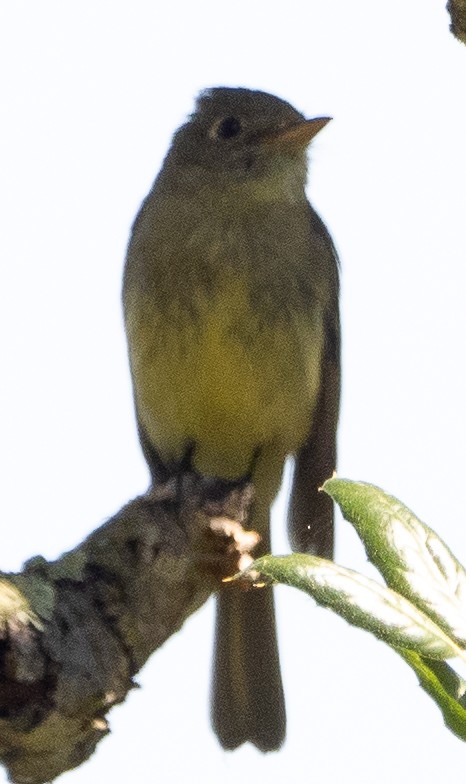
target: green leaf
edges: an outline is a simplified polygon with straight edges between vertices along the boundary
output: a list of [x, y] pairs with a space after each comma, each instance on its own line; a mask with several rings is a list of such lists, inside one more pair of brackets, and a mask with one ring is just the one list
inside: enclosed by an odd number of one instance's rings
[[466, 740], [466, 709], [465, 704], [466, 682], [456, 674], [446, 662], [437, 661], [426, 659], [413, 651], [403, 650], [398, 650], [398, 652], [417, 674], [421, 686], [437, 704], [442, 712], [446, 726], [462, 740]]
[[369, 560], [377, 567], [390, 587], [402, 594], [432, 619], [461, 647], [466, 647], [466, 572], [442, 540], [397, 499], [375, 486], [361, 482], [333, 478], [325, 482], [322, 489], [338, 503], [344, 516], [355, 528], [364, 543]]
[[281, 557], [266, 556], [257, 560], [246, 570], [246, 574], [258, 572], [269, 581], [287, 584], [307, 592], [321, 605], [329, 607], [352, 624], [368, 631], [396, 648], [408, 648], [423, 656], [441, 659], [450, 658], [461, 654], [457, 647], [432, 620], [404, 597], [369, 578], [324, 559], [309, 555], [295, 554]]

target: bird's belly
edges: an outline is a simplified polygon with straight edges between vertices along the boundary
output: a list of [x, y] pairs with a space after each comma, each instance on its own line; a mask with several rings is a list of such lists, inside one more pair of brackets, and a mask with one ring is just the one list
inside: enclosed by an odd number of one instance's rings
[[212, 300], [202, 295], [196, 300], [196, 314], [176, 313], [169, 322], [165, 313], [151, 333], [134, 341], [137, 351], [131, 354], [139, 417], [147, 434], [164, 461], [180, 460], [188, 445], [194, 444], [193, 466], [203, 474], [234, 478], [241, 477], [250, 469], [252, 460], [262, 446], [273, 444], [285, 455], [297, 449], [303, 442], [311, 426], [312, 411], [318, 394], [323, 332], [320, 314], [316, 311], [313, 318], [277, 318], [273, 324], [265, 324], [251, 306], [246, 292], [236, 283], [225, 289]]

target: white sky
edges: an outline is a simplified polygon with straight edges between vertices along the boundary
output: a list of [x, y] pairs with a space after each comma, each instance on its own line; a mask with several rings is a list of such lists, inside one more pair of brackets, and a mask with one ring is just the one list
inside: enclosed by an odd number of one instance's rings
[[[261, 88], [283, 96], [309, 116], [329, 114], [336, 119], [313, 143], [309, 196], [331, 230], [341, 255], [344, 389], [340, 433], [339, 475], [375, 482], [402, 499], [443, 536], [461, 560], [466, 560], [466, 515], [462, 496], [466, 470], [464, 346], [466, 131], [465, 81], [466, 49], [451, 37], [443, 0], [391, 1], [347, 0], [239, 0], [226, 4], [205, 0], [166, 4], [146, 0], [0, 1], [1, 143], [0, 152], [0, 363], [2, 546], [0, 568], [14, 570], [31, 554], [58, 557], [145, 487], [147, 475], [136, 438], [119, 296], [125, 247], [131, 222], [158, 169], [172, 133], [192, 107], [193, 96], [203, 87], [224, 84]], [[441, 716], [403, 662], [390, 650], [291, 589], [278, 589], [281, 653], [288, 708], [288, 740], [282, 752], [265, 757], [248, 747], [229, 755], [221, 751], [209, 727], [208, 703], [213, 607], [211, 602], [154, 656], [138, 678], [141, 688], [110, 714], [112, 732], [88, 764], [60, 779], [70, 784], [101, 782], [233, 782], [241, 779], [280, 782], [296, 775], [312, 782], [357, 784], [431, 782], [464, 774], [465, 746], [443, 727]], [[348, 524], [338, 519], [338, 561], [371, 574]], [[283, 507], [277, 506], [274, 549], [284, 553]]]

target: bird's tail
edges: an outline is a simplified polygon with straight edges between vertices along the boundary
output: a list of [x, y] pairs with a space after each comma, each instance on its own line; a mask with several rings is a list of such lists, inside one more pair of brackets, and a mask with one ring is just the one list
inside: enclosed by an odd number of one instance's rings
[[227, 749], [233, 749], [248, 741], [264, 752], [278, 749], [284, 740], [286, 728], [286, 716], [276, 634], [273, 592], [271, 587], [244, 590], [232, 583], [222, 588], [217, 599], [217, 610], [212, 695], [212, 721], [214, 729], [223, 747]]

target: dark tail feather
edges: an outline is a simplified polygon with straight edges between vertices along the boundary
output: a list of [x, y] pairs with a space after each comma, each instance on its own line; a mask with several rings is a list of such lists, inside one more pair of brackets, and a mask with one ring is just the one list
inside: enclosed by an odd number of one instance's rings
[[223, 587], [217, 599], [217, 611], [212, 696], [212, 724], [221, 744], [225, 749], [233, 749], [248, 741], [264, 752], [277, 750], [283, 742], [286, 730], [286, 716], [283, 690], [280, 671], [275, 622], [273, 594], [271, 587], [243, 590], [234, 585]]

